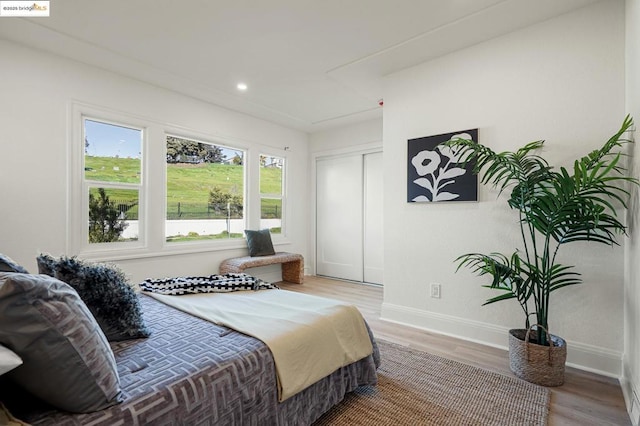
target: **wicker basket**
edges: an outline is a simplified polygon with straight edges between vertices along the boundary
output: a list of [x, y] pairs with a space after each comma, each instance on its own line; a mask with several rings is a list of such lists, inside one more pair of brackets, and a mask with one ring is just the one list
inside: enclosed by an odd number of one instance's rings
[[564, 376], [567, 346], [565, 340], [557, 336], [549, 334], [550, 338], [550, 346], [544, 346], [533, 343], [529, 341], [529, 336], [534, 326], [529, 329], [513, 329], [509, 331], [509, 347], [510, 367], [512, 371], [516, 376], [529, 382], [545, 386], [561, 386], [564, 382]]

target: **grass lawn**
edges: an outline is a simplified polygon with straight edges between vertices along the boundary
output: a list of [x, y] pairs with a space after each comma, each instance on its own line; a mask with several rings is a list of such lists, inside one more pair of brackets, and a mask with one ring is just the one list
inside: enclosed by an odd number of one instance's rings
[[107, 157], [85, 156], [85, 178], [89, 180], [124, 183], [139, 183], [141, 174], [140, 163], [140, 159]]
[[167, 200], [168, 204], [180, 202], [191, 204], [198, 203], [207, 204], [209, 197], [209, 191], [216, 186], [229, 193], [242, 196], [243, 192], [243, 167], [236, 165], [203, 163], [201, 164], [167, 164]]
[[[217, 186], [225, 192], [242, 195], [244, 187], [243, 166], [213, 163], [202, 163], [200, 164], [167, 164], [167, 213], [169, 217], [178, 217], [178, 202], [183, 217], [191, 219], [204, 218], [211, 218], [207, 214], [207, 208], [209, 197], [209, 192], [213, 187]], [[85, 156], [85, 176], [87, 180], [126, 183], [140, 183], [140, 159], [105, 157]], [[282, 183], [282, 169], [262, 167], [260, 171], [260, 185], [261, 193], [280, 194]], [[137, 191], [112, 189], [108, 191], [109, 199], [121, 203], [137, 201]], [[274, 217], [276, 210], [281, 215], [281, 201], [276, 199], [263, 199], [261, 209], [264, 218]], [[129, 212], [137, 215], [137, 207]]]

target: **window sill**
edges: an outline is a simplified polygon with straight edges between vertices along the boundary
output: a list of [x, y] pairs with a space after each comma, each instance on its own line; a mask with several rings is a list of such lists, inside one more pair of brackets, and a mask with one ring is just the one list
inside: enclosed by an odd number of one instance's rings
[[[120, 248], [115, 248], [111, 250], [92, 251], [82, 252], [78, 255], [85, 259], [97, 261], [113, 261], [143, 259], [211, 252], [228, 251], [242, 249], [247, 249], [246, 239], [239, 239], [237, 240], [216, 244], [190, 243], [181, 243], [165, 244], [161, 250], [154, 251], [146, 248], [132, 249], [124, 251]], [[286, 238], [273, 240], [273, 247], [289, 245], [292, 243]]]

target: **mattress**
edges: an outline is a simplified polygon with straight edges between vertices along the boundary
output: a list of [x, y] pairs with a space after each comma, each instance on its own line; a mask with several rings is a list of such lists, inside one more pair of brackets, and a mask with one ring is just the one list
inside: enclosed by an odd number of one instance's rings
[[261, 341], [225, 327], [216, 325], [165, 305], [145, 295], [139, 295], [146, 323], [152, 332], [150, 338], [111, 343], [116, 358], [124, 400], [121, 404], [91, 414], [72, 414], [58, 411], [12, 391], [1, 398], [16, 417], [34, 425], [183, 425], [187, 424], [208, 425], [309, 425], [342, 399], [345, 394], [362, 385], [373, 385], [377, 383], [376, 369], [379, 364], [379, 351], [369, 329], [374, 349], [373, 355], [341, 368], [285, 401], [279, 404], [274, 362], [269, 349]]

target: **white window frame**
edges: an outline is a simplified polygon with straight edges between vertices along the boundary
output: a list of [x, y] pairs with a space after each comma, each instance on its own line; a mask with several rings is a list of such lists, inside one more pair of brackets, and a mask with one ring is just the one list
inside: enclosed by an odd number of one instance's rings
[[[288, 158], [282, 153], [274, 153], [264, 149], [260, 151], [258, 159], [262, 156], [281, 158], [283, 162], [282, 169], [281, 192], [280, 194], [263, 194], [260, 189], [260, 173], [258, 173], [258, 195], [259, 203], [258, 208], [259, 220], [262, 221], [261, 214], [262, 199], [277, 199], [281, 200], [281, 232], [278, 234], [273, 234], [272, 237], [277, 240], [283, 239], [287, 237], [286, 226], [286, 219], [287, 205], [286, 200], [287, 178]], [[258, 166], [260, 169], [260, 164], [258, 161]]]
[[247, 229], [250, 213], [252, 209], [249, 197], [249, 174], [250, 150], [243, 144], [230, 139], [197, 133], [179, 128], [165, 128], [163, 140], [164, 153], [163, 160], [164, 169], [163, 194], [163, 247], [165, 251], [175, 253], [176, 251], [185, 252], [203, 251], [205, 248], [212, 251], [219, 250], [242, 248], [246, 247], [246, 242], [244, 236], [239, 238], [215, 239], [207, 239], [191, 241], [177, 242], [170, 242], [166, 241], [166, 211], [167, 185], [166, 140], [168, 136], [171, 136], [188, 140], [195, 142], [217, 146], [232, 150], [241, 151], [243, 155], [243, 228]]
[[[129, 115], [80, 104], [74, 104], [72, 108], [72, 119], [71, 154], [70, 181], [67, 242], [70, 252], [90, 258], [99, 257], [112, 257], [115, 253], [119, 256], [130, 255], [144, 251], [147, 246], [147, 210], [146, 205], [148, 161], [147, 162], [148, 130], [147, 123]], [[141, 156], [140, 183], [119, 183], [87, 180], [85, 176], [85, 120], [140, 130], [142, 134], [141, 145]], [[89, 188], [101, 188], [109, 189], [130, 189], [138, 191], [138, 239], [134, 241], [126, 241], [103, 243], [90, 243], [88, 235], [89, 211]]]

